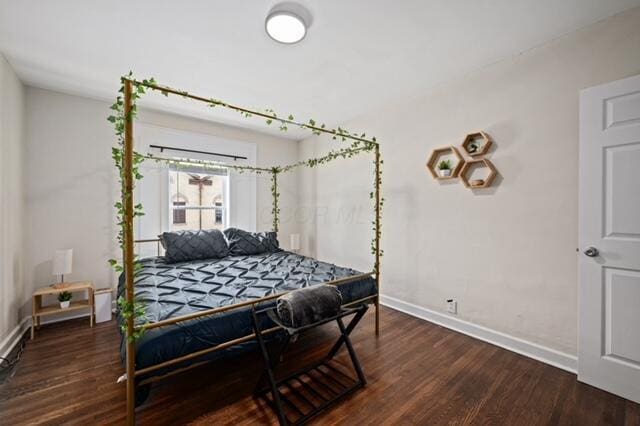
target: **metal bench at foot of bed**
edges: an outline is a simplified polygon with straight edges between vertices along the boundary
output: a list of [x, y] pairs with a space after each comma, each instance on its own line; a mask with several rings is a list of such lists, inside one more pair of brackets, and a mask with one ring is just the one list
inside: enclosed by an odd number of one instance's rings
[[[352, 308], [343, 308], [337, 315], [297, 329], [288, 327], [279, 320], [274, 308], [252, 311], [254, 328], [264, 363], [264, 369], [255, 388], [255, 397], [264, 399], [275, 411], [281, 425], [303, 424], [346, 396], [366, 385], [366, 379], [349, 337], [368, 309], [367, 305], [363, 304]], [[292, 338], [305, 331], [333, 321], [337, 322], [341, 335], [324, 358], [285, 377], [276, 380], [275, 370]], [[270, 356], [260, 328], [258, 318], [259, 314], [266, 314], [276, 323], [288, 331], [283, 344]], [[334, 358], [344, 344], [346, 347], [357, 378], [354, 378], [340, 368]], [[348, 325], [344, 326], [343, 317], [354, 315]], [[297, 417], [293, 422], [287, 415], [287, 411], [294, 413]]]

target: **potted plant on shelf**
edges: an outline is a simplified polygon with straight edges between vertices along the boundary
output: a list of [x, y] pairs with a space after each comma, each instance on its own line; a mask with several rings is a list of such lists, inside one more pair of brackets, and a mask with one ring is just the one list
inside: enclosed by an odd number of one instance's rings
[[71, 298], [72, 298], [72, 293], [67, 291], [66, 291], [59, 293], [57, 297], [59, 302], [60, 302], [60, 308], [65, 309], [69, 307]]
[[438, 167], [439, 173], [441, 177], [450, 177], [452, 172], [451, 167], [451, 160], [447, 159], [448, 160], [443, 160], [438, 163]]

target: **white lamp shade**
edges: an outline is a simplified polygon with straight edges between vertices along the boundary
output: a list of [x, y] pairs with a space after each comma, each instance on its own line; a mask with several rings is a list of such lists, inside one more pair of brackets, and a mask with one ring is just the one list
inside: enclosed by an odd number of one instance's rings
[[52, 275], [61, 275], [70, 274], [72, 271], [72, 249], [63, 249], [59, 250], [56, 250], [54, 255], [53, 262]]
[[290, 249], [293, 250], [299, 250], [300, 248], [300, 234], [291, 234], [290, 239]]

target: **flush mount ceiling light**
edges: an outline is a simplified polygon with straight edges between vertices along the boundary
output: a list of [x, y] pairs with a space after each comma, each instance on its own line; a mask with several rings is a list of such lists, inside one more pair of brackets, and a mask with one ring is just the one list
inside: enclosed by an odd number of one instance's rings
[[310, 14], [300, 5], [293, 3], [283, 3], [274, 7], [267, 16], [265, 23], [265, 28], [268, 35], [275, 41], [285, 44], [293, 44], [302, 40], [305, 36], [310, 23]]

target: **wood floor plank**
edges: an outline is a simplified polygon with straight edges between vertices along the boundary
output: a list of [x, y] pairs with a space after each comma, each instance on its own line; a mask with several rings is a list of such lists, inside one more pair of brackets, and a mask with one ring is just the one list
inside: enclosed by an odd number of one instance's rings
[[[415, 425], [474, 424], [581, 425], [640, 425], [640, 405], [628, 401], [576, 381], [575, 375], [441, 327], [382, 307], [381, 334], [377, 339], [373, 332], [373, 317], [370, 312], [353, 335], [353, 343], [367, 376], [368, 384], [313, 420], [312, 424]], [[14, 376], [0, 386], [0, 425], [47, 424], [122, 424], [125, 419], [125, 386], [115, 381], [124, 372], [119, 356], [119, 334], [114, 322], [100, 324], [91, 330], [83, 319], [42, 326], [34, 341], [29, 341]], [[261, 368], [261, 359], [256, 352], [198, 368], [156, 383], [147, 402], [137, 410], [138, 423], [144, 425], [277, 424], [276, 417], [264, 401], [253, 397], [252, 391]], [[286, 367], [282, 374], [322, 357], [337, 336], [337, 328], [328, 326], [300, 338], [286, 355]], [[343, 351], [337, 359], [343, 372], [351, 371], [348, 357]]]

